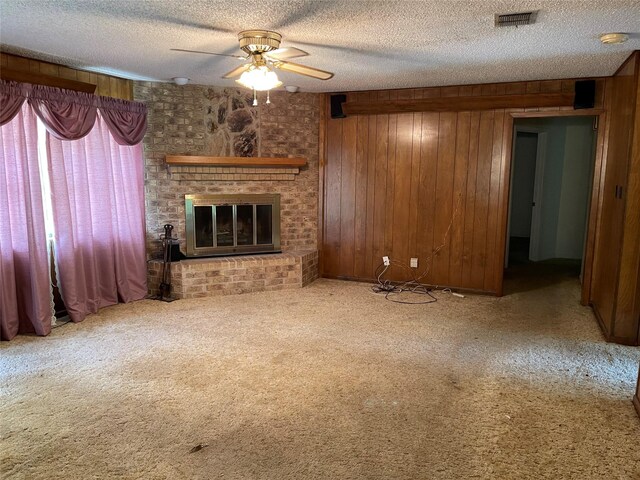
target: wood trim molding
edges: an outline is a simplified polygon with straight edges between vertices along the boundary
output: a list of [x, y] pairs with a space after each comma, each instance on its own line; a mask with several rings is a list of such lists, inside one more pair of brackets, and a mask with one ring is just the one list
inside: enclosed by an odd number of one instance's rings
[[70, 79], [63, 78], [37, 73], [28, 72], [2, 68], [0, 71], [0, 77], [2, 80], [13, 81], [35, 84], [71, 90], [83, 92], [91, 94], [95, 93], [97, 85]]
[[592, 109], [580, 109], [576, 110], [572, 109], [568, 110], [542, 111], [527, 111], [515, 112], [511, 114], [514, 118], [537, 118], [556, 117], [579, 116], [596, 116], [605, 113], [605, 109], [599, 108], [594, 108]]
[[593, 277], [593, 266], [594, 262], [598, 220], [601, 208], [604, 187], [603, 182], [604, 177], [605, 157], [604, 149], [608, 138], [608, 119], [606, 114], [603, 113], [597, 116], [597, 122], [595, 154], [593, 169], [589, 208], [586, 227], [586, 239], [584, 251], [584, 265], [582, 275], [581, 298], [581, 304], [585, 306], [589, 305], [591, 293], [591, 288]]
[[365, 102], [349, 101], [343, 104], [343, 111], [348, 115], [370, 115], [415, 112], [446, 112], [526, 108], [564, 107], [573, 106], [574, 100], [574, 93], [536, 93], [534, 94], [506, 95], [493, 95], [466, 97], [442, 97], [415, 99], [400, 99], [387, 101]]
[[[495, 272], [502, 272], [506, 250], [506, 243], [508, 219], [512, 154], [514, 125], [514, 118], [527, 118], [581, 116], [590, 115], [599, 117], [599, 127], [596, 136], [596, 147], [593, 178], [591, 189], [591, 205], [587, 224], [585, 254], [584, 279], [582, 283], [581, 296], [581, 305], [588, 305], [590, 300], [591, 284], [591, 278], [593, 266], [596, 230], [595, 226], [597, 221], [601, 191], [600, 179], [604, 162], [604, 154], [603, 149], [608, 137], [606, 127], [608, 127], [607, 119], [603, 109], [578, 110], [535, 112], [507, 111], [505, 120], [502, 151], [502, 167], [501, 174], [502, 182], [500, 204], [500, 234], [497, 245], [501, 254], [496, 261]], [[503, 296], [504, 274], [496, 274], [495, 290], [498, 296]], [[602, 320], [594, 306], [594, 313], [602, 326]], [[609, 336], [605, 335], [609, 341]]]
[[[604, 145], [608, 139], [607, 118], [604, 109], [584, 109], [578, 110], [532, 112], [520, 111], [506, 111], [503, 140], [500, 198], [500, 237], [497, 241], [499, 255], [495, 264], [496, 278], [495, 290], [498, 296], [503, 296], [503, 261], [505, 253], [508, 222], [508, 206], [510, 191], [510, 171], [511, 171], [514, 122], [515, 118], [530, 118], [578, 116], [599, 116], [599, 126], [596, 139], [597, 143], [594, 164], [594, 172], [591, 190], [591, 206], [586, 228], [585, 261], [584, 269], [585, 275], [582, 285], [581, 294], [581, 304], [585, 305], [589, 304], [591, 285], [591, 278], [594, 258], [593, 251], [595, 247], [596, 225], [599, 210], [598, 206], [601, 201], [601, 191], [600, 178], [604, 164]], [[597, 318], [599, 313], [595, 312]], [[598, 322], [602, 323], [600, 317]]]
[[221, 167], [247, 167], [251, 168], [256, 167], [279, 168], [297, 168], [304, 167], [307, 163], [306, 159], [298, 157], [294, 158], [254, 157], [224, 157], [202, 156], [179, 156], [167, 155], [165, 160], [167, 165], [180, 166], [198, 166]]
[[319, 277], [321, 276], [324, 269], [324, 255], [323, 251], [324, 239], [324, 235], [325, 187], [324, 179], [325, 175], [326, 154], [327, 148], [327, 137], [326, 133], [327, 121], [327, 113], [329, 94], [320, 94], [320, 101], [319, 141], [318, 170], [318, 209], [317, 232], [318, 266]]
[[522, 112], [508, 111], [505, 112], [505, 120], [503, 126], [501, 169], [500, 170], [501, 185], [499, 189], [499, 213], [498, 220], [500, 223], [499, 236], [497, 240], [497, 246], [499, 255], [496, 256], [495, 274], [495, 284], [494, 288], [497, 296], [503, 296], [504, 292], [504, 272], [506, 247], [508, 232], [507, 232], [509, 221], [509, 207], [511, 171], [511, 166], [513, 153], [514, 123], [514, 115]]
[[628, 62], [632, 61], [633, 57], [637, 55], [640, 50], [636, 50], [632, 52], [618, 68], [614, 74], [610, 77], [614, 77], [618, 75], [626, 66]]

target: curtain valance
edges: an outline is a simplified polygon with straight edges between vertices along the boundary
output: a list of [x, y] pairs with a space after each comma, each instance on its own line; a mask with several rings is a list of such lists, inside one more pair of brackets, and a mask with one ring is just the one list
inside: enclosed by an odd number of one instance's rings
[[19, 111], [25, 99], [45, 125], [49, 132], [57, 138], [63, 140], [77, 140], [87, 135], [92, 129], [99, 111], [116, 142], [122, 145], [135, 145], [141, 141], [146, 130], [147, 123], [146, 106], [141, 103], [116, 99], [51, 87], [0, 80], [0, 126], [12, 120]]

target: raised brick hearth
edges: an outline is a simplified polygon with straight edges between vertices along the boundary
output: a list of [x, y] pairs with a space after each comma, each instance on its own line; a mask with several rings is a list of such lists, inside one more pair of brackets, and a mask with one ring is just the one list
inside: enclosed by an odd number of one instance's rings
[[[315, 280], [318, 274], [318, 255], [315, 249], [305, 251], [290, 251], [279, 254], [272, 254], [245, 256], [204, 258], [183, 260], [172, 264], [172, 297], [177, 298], [193, 298], [225, 294], [233, 294], [304, 287]], [[157, 294], [162, 274], [162, 261], [152, 259], [149, 263], [149, 289], [152, 294]]]

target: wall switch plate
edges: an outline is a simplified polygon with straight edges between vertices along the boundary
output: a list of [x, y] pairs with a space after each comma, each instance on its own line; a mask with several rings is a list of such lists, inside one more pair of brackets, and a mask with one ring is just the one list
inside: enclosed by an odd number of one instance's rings
[[411, 258], [410, 263], [411, 268], [418, 268], [418, 258]]

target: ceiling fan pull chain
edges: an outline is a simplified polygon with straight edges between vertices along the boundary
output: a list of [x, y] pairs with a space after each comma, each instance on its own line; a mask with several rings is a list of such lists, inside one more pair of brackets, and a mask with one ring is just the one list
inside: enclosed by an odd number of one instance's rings
[[253, 101], [253, 106], [257, 106], [258, 105], [257, 98], [257, 93], [255, 89], [253, 89], [254, 98]]
[[267, 90], [267, 97], [266, 104], [270, 104], [271, 103], [270, 100], [270, 92], [271, 91]]

